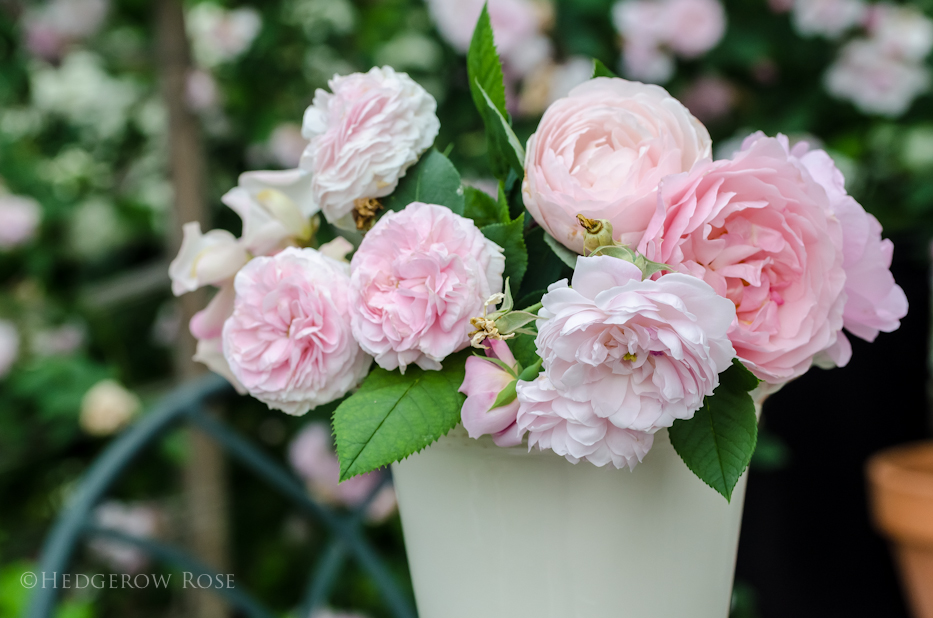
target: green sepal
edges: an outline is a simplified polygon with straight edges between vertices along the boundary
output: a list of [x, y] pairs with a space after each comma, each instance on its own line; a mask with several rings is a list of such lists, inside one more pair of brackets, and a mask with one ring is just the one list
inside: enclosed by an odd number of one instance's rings
[[516, 386], [518, 379], [510, 381], [499, 393], [496, 399], [491, 406], [488, 411], [510, 404], [517, 398]]

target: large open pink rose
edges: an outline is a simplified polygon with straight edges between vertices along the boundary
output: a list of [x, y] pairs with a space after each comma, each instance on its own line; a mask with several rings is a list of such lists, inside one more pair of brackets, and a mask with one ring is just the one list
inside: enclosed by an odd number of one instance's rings
[[424, 369], [437, 370], [446, 356], [465, 347], [469, 342], [470, 318], [481, 314], [484, 302], [493, 294], [501, 291], [504, 260], [501, 248], [485, 238], [472, 221], [455, 214], [446, 207], [415, 202], [399, 212], [387, 212], [366, 235], [351, 263], [351, 310], [353, 334], [364, 350], [373, 355], [380, 366], [390, 370], [416, 364]]
[[787, 151], [783, 143], [774, 138], [761, 138], [748, 144], [731, 159], [699, 166], [691, 172], [668, 178], [661, 185], [658, 210], [638, 248], [647, 258], [673, 265], [679, 270], [704, 279], [715, 291], [735, 304], [737, 316], [729, 335], [738, 356], [760, 378], [775, 386], [804, 373], [818, 353], [836, 354], [831, 361], [842, 367], [849, 358], [835, 346], [843, 324], [845, 273], [843, 266], [843, 227], [833, 215], [827, 192]]
[[695, 163], [711, 156], [711, 140], [705, 128], [684, 106], [660, 87], [614, 78], [595, 78], [573, 89], [568, 96], [555, 102], [547, 109], [535, 134], [529, 139], [525, 162], [524, 202], [534, 219], [557, 240], [578, 253], [583, 253], [583, 229], [575, 218], [578, 213], [594, 219], [608, 219], [612, 224], [616, 238], [628, 244], [637, 243], [654, 213], [657, 187], [664, 176], [690, 170]]
[[289, 247], [272, 257], [256, 257], [240, 270], [235, 279], [236, 295], [232, 313], [223, 326], [223, 352], [232, 373], [248, 392], [271, 407], [297, 416], [342, 396], [358, 384], [368, 371], [371, 361], [351, 336], [348, 302], [349, 273], [347, 264], [327, 257], [315, 250]]

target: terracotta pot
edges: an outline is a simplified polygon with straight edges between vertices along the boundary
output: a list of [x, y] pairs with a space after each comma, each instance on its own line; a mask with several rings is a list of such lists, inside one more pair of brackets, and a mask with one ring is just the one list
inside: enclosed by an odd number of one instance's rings
[[870, 459], [867, 465], [872, 513], [876, 524], [894, 543], [893, 551], [898, 562], [904, 587], [916, 618], [933, 618], [933, 442], [924, 442], [883, 451]]

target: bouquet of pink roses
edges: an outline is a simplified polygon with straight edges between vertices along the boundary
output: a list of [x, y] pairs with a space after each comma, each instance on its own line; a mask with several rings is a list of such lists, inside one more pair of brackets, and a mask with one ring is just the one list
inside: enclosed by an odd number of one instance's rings
[[432, 145], [439, 130], [435, 100], [408, 76], [386, 67], [334, 78], [304, 114], [303, 135], [309, 142], [298, 170], [246, 173], [222, 200], [244, 220], [240, 238], [220, 229], [202, 233], [197, 223], [186, 224], [183, 247], [170, 268], [176, 295], [208, 285], [219, 288], [211, 303], [190, 322], [200, 361], [270, 407], [297, 415], [342, 398], [333, 419], [342, 479], [369, 472], [420, 451], [461, 423], [473, 439], [489, 434], [496, 445], [551, 449], [570, 461], [633, 468], [647, 455], [656, 432], [667, 427], [672, 444], [691, 471], [728, 498], [753, 454], [758, 430], [754, 395], [765, 395], [813, 366], [845, 366], [852, 352], [844, 330], [867, 341], [897, 328], [907, 309], [906, 297], [889, 272], [893, 249], [876, 220], [846, 193], [843, 176], [826, 153], [778, 136], [751, 135], [731, 159], [712, 161], [710, 137], [704, 126], [662, 88], [618, 79], [596, 61], [594, 77], [549, 107], [525, 148], [512, 131], [488, 14], [482, 11], [467, 57], [471, 93], [485, 124], [491, 170], [499, 182], [496, 197], [463, 185], [456, 167]]

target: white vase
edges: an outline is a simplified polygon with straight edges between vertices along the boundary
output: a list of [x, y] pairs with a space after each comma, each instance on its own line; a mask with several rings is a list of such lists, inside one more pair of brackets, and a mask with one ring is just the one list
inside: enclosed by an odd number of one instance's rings
[[656, 435], [653, 449], [634, 471], [599, 468], [585, 462], [574, 465], [549, 451], [497, 447], [487, 438], [472, 441], [459, 426], [446, 437], [392, 468], [420, 618], [728, 618], [746, 478], [741, 477], [730, 503], [691, 473], [672, 448], [665, 429]]

